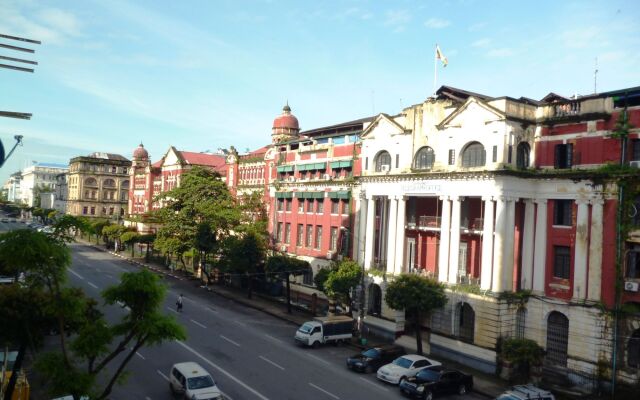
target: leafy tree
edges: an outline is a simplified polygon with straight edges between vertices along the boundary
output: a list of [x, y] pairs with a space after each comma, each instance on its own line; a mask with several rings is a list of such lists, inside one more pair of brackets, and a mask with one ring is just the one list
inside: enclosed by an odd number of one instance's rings
[[349, 306], [351, 305], [350, 291], [360, 283], [362, 276], [361, 267], [354, 261], [346, 258], [341, 261], [336, 263], [334, 261], [334, 266], [330, 271], [326, 280], [324, 283], [324, 290], [327, 295], [328, 296], [335, 301], [339, 301]]
[[274, 255], [268, 258], [265, 267], [266, 272], [277, 274], [280, 278], [286, 280], [287, 313], [291, 314], [290, 277], [290, 275], [298, 276], [311, 272], [310, 265], [307, 261], [300, 260], [296, 258], [290, 257], [284, 254], [277, 254], [279, 255]]
[[246, 275], [248, 282], [248, 290], [247, 294], [248, 298], [252, 298], [252, 291], [254, 275], [258, 272], [260, 267], [263, 266], [266, 253], [265, 243], [262, 237], [255, 232], [250, 231], [248, 232], [234, 236], [230, 236], [225, 240], [225, 244], [222, 249], [221, 263], [227, 270]]
[[68, 243], [73, 241], [79, 231], [83, 232], [87, 231], [89, 227], [86, 220], [72, 215], [64, 214], [54, 222], [52, 236], [63, 242]]
[[146, 262], [150, 261], [149, 260], [149, 250], [150, 248], [153, 244], [156, 239], [156, 235], [154, 234], [143, 234], [138, 237], [137, 242], [140, 243], [146, 244], [145, 261]]
[[132, 259], [135, 255], [134, 252], [135, 248], [135, 244], [138, 240], [140, 238], [140, 234], [136, 232], [132, 231], [126, 231], [121, 234], [120, 239], [123, 243], [131, 247], [131, 255]]
[[515, 379], [526, 383], [530, 377], [530, 367], [540, 365], [544, 356], [544, 349], [538, 345], [535, 341], [528, 339], [509, 338], [502, 342], [502, 355], [504, 359], [509, 361], [514, 364]]
[[433, 311], [443, 307], [447, 302], [447, 298], [444, 291], [444, 285], [433, 279], [411, 274], [403, 274], [389, 284], [386, 291], [385, 300], [390, 307], [397, 310], [405, 310], [414, 316], [414, 324], [416, 331], [417, 354], [422, 354], [422, 342], [420, 325], [421, 315], [430, 316]]
[[328, 278], [330, 273], [337, 268], [337, 265], [333, 265], [327, 268], [320, 268], [315, 275], [313, 279], [314, 283], [316, 287], [317, 288], [322, 291], [325, 292], [325, 282], [326, 282]]
[[115, 251], [118, 251], [120, 246], [119, 245], [120, 239], [122, 234], [131, 229], [122, 225], [114, 224], [103, 227], [102, 233], [104, 237], [106, 237], [108, 246], [114, 244]]
[[111, 225], [110, 221], [106, 219], [98, 218], [100, 219], [96, 219], [92, 220], [90, 224], [91, 228], [91, 232], [96, 235], [96, 244], [99, 244], [99, 240], [102, 235], [103, 235], [103, 231], [104, 227]]

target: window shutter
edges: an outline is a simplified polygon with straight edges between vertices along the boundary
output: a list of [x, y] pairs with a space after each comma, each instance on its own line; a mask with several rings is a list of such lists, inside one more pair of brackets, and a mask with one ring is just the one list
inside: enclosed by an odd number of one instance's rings
[[566, 147], [566, 166], [567, 168], [571, 168], [573, 164], [573, 144], [567, 144]]
[[562, 155], [563, 145], [556, 145], [555, 148], [554, 167], [556, 169], [562, 168], [561, 167], [560, 163]]

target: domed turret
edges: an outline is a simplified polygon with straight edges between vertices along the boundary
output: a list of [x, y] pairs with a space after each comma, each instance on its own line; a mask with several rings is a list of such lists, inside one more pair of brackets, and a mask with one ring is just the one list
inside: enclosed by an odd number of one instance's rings
[[272, 143], [279, 143], [297, 138], [300, 131], [298, 119], [291, 113], [291, 109], [287, 103], [283, 108], [282, 114], [274, 119], [272, 130]]
[[136, 160], [148, 160], [148, 153], [146, 149], [144, 147], [142, 143], [140, 143], [140, 145], [134, 150], [133, 155], [133, 159]]

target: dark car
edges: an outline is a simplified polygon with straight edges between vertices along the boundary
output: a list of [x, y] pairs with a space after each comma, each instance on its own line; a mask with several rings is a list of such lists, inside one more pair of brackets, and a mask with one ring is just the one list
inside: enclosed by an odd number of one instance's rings
[[391, 362], [398, 357], [406, 354], [404, 348], [394, 345], [390, 345], [386, 346], [381, 346], [369, 348], [358, 354], [348, 357], [346, 363], [348, 368], [362, 372], [371, 372], [375, 371], [380, 367]]
[[445, 368], [441, 366], [435, 366], [421, 371], [414, 377], [408, 379], [400, 383], [400, 389], [403, 394], [422, 399], [431, 400], [435, 396], [443, 394], [464, 394], [470, 391], [473, 387], [473, 376], [459, 371]]

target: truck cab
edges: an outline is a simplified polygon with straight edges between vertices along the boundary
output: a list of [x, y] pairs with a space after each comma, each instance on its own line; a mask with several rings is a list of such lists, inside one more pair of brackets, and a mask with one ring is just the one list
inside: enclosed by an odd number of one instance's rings
[[339, 343], [345, 340], [351, 340], [353, 328], [353, 319], [346, 316], [331, 316], [329, 317], [316, 317], [314, 320], [305, 322], [296, 332], [295, 339], [297, 343], [307, 346], [317, 347], [321, 344], [332, 342]]

